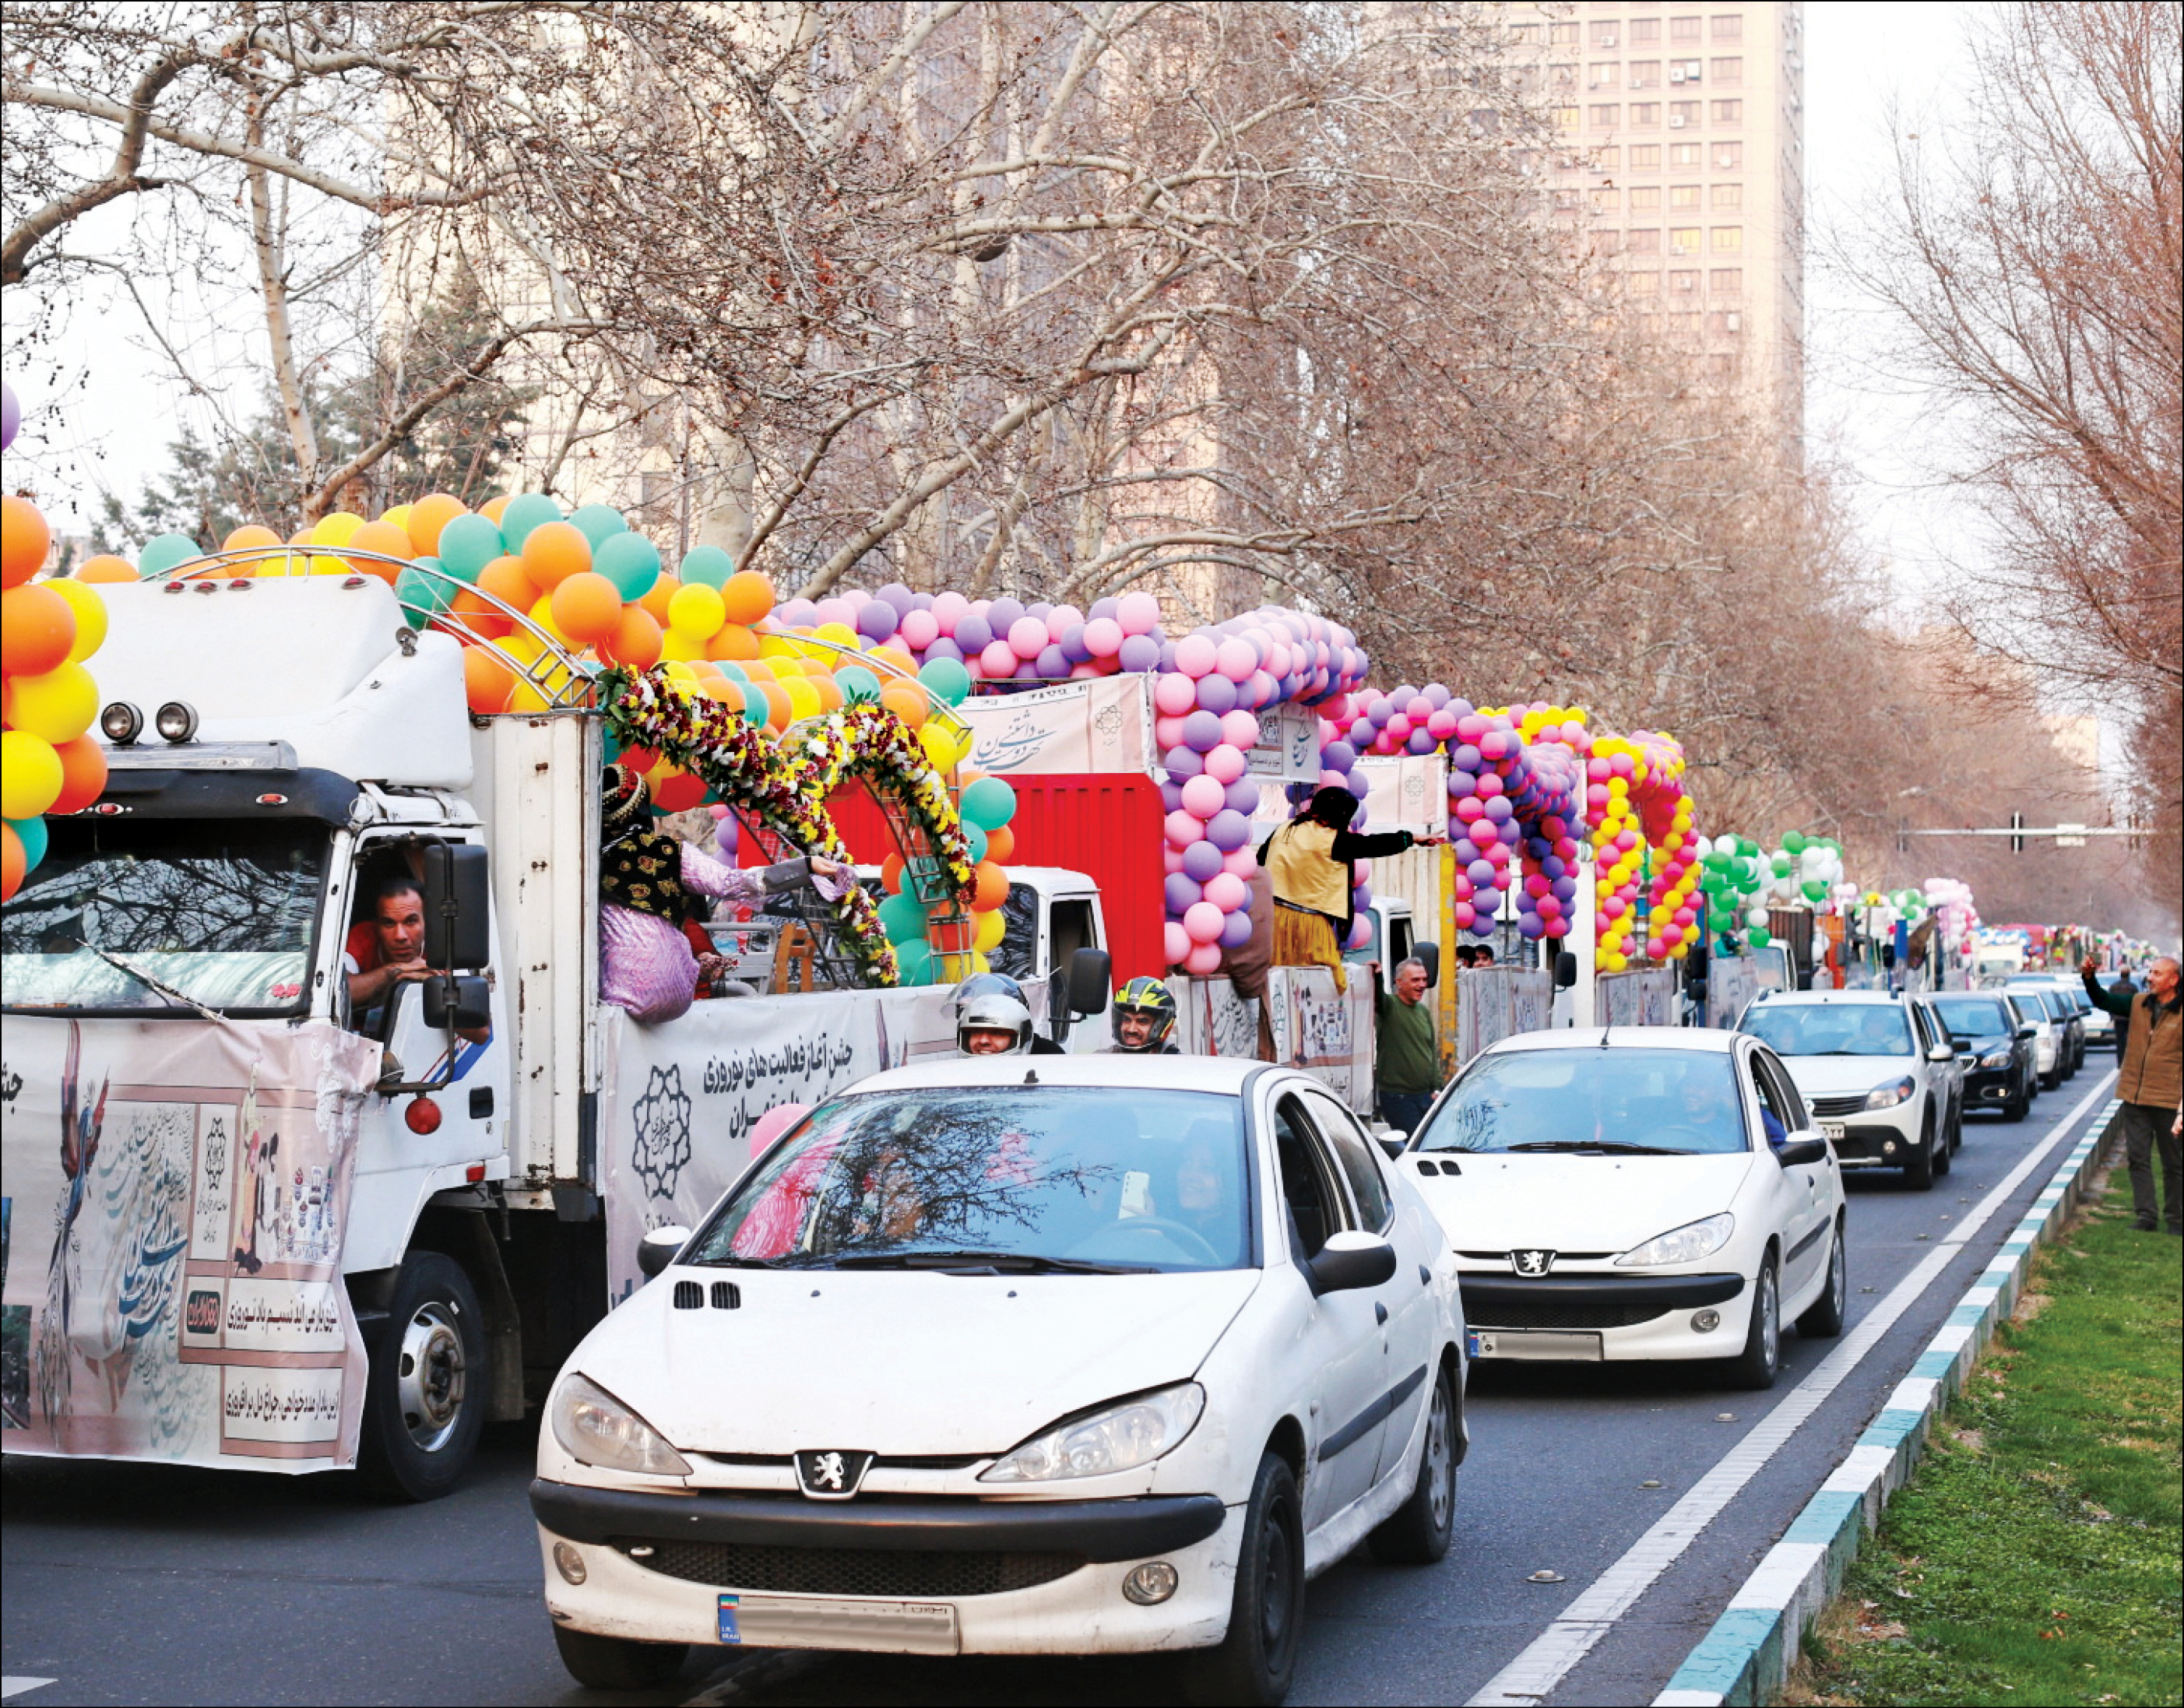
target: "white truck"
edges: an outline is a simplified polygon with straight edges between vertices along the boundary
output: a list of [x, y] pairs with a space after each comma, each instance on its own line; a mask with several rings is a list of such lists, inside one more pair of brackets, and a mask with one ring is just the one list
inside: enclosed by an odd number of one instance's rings
[[[599, 999], [599, 716], [580, 708], [473, 719], [454, 639], [413, 631], [386, 584], [363, 576], [180, 581], [104, 588], [111, 626], [98, 665], [111, 776], [97, 804], [51, 825], [51, 848], [0, 916], [0, 1000], [5, 1004], [5, 1444], [8, 1449], [304, 1471], [359, 1462], [393, 1494], [432, 1499], [454, 1485], [485, 1420], [520, 1417], [585, 1329], [641, 1279], [637, 1250], [648, 1227], [694, 1218], [746, 1166], [760, 1117], [954, 1043], [943, 989], [833, 989], [698, 1002], [678, 1021], [644, 1026]], [[450, 976], [398, 987], [367, 1038], [348, 1006], [343, 953], [384, 880], [422, 875], [428, 962]], [[1046, 982], [1057, 956], [1082, 945], [1052, 1026], [1105, 1005], [1104, 927], [1090, 881], [1045, 871], [1022, 886], [1020, 971]]]

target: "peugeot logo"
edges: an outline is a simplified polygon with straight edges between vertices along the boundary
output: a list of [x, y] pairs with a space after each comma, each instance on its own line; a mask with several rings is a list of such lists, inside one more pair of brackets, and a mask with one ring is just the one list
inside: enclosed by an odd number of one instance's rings
[[803, 1494], [815, 1499], [847, 1500], [855, 1495], [876, 1456], [871, 1452], [831, 1449], [799, 1451], [794, 1458]]
[[1513, 1272], [1517, 1276], [1528, 1277], [1544, 1277], [1549, 1273], [1557, 1254], [1552, 1250], [1534, 1249], [1513, 1250], [1509, 1254]]

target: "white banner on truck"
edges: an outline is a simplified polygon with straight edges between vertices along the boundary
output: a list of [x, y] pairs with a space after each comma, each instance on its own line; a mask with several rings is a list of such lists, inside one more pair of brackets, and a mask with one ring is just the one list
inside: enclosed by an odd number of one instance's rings
[[1127, 673], [1055, 684], [1051, 687], [967, 698], [959, 709], [974, 739], [970, 765], [991, 774], [1115, 773], [1148, 774], [1157, 762], [1152, 736], [1153, 714], [1150, 673]]
[[[1335, 992], [1333, 976], [1327, 969], [1275, 967], [1268, 971], [1267, 1025], [1273, 1040], [1273, 1060], [1314, 1073], [1358, 1114], [1370, 1113], [1373, 1100], [1375, 1034], [1371, 982], [1362, 968], [1351, 968], [1346, 994]], [[1175, 976], [1167, 981], [1178, 1002], [1178, 1045], [1184, 1053], [1248, 1060], [1260, 1057], [1260, 1004], [1239, 994], [1232, 981], [1223, 976], [1194, 978]]]
[[1459, 1069], [1489, 1046], [1506, 1038], [1547, 1028], [1553, 992], [1552, 976], [1546, 971], [1512, 967], [1491, 967], [1457, 971], [1456, 1060]]
[[1446, 835], [1449, 829], [1446, 755], [1439, 752], [1423, 756], [1409, 755], [1366, 757], [1358, 764], [1368, 784], [1367, 829], [1375, 833], [1401, 828], [1416, 834]]
[[1758, 965], [1750, 957], [1716, 956], [1711, 958], [1708, 968], [1706, 1017], [1708, 1026], [1732, 1030], [1761, 988]]
[[1596, 990], [1598, 1023], [1607, 1026], [1669, 1026], [1675, 1022], [1674, 982], [1673, 973], [1667, 968], [1651, 968], [1598, 975]]
[[379, 1067], [379, 1046], [325, 1022], [70, 1020], [15, 1015], [5, 1026], [0, 1218], [0, 1446], [10, 1452], [128, 1459], [301, 1472], [354, 1465], [366, 1377], [364, 1349], [340, 1273], [360, 1113]]

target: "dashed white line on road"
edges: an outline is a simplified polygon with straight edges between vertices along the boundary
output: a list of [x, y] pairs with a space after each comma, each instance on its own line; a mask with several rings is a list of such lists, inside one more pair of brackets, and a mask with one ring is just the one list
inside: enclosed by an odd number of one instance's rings
[[7, 1700], [44, 1686], [58, 1682], [56, 1678], [7, 1675], [0, 1675], [0, 1700]]
[[2112, 1071], [1878, 1304], [1816, 1367], [1617, 1561], [1575, 1598], [1553, 1622], [1474, 1696], [1466, 1708], [1538, 1708], [1568, 1672], [1593, 1649], [1849, 1374], [2043, 1159], [2068, 1139], [2083, 1117], [2106, 1099]]

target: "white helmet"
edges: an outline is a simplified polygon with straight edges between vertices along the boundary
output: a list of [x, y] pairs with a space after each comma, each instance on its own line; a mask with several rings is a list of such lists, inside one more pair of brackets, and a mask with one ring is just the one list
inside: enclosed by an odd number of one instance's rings
[[959, 1053], [967, 1056], [977, 1053], [970, 1049], [969, 1034], [973, 1032], [998, 1032], [1011, 1034], [1014, 1041], [1004, 1053], [1017, 1053], [1030, 1049], [1034, 1035], [1033, 1016], [1020, 986], [1007, 975], [989, 972], [975, 975], [961, 982], [951, 993]]

